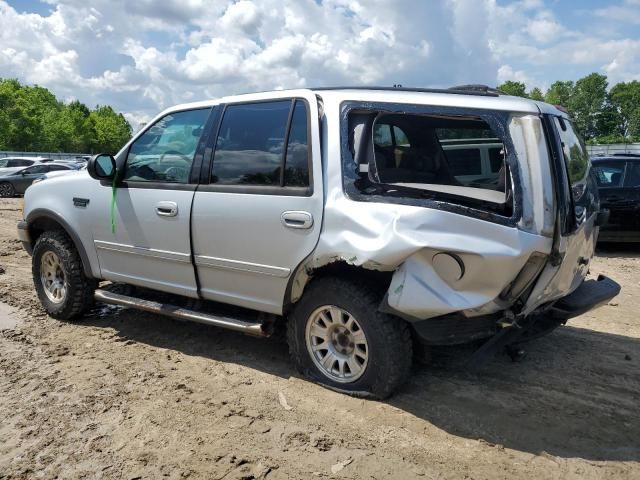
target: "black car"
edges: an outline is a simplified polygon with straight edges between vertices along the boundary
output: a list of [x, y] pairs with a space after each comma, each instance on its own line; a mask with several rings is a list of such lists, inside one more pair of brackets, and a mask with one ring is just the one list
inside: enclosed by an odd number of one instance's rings
[[610, 213], [608, 222], [601, 227], [599, 241], [612, 242], [640, 242], [640, 155], [627, 154], [598, 157], [592, 157], [593, 172], [597, 181], [602, 209], [608, 209]]
[[49, 172], [64, 170], [76, 170], [80, 168], [78, 164], [66, 162], [48, 162], [34, 165], [15, 172], [0, 176], [0, 197], [12, 197], [18, 195], [24, 194], [27, 188], [32, 184], [34, 180]]

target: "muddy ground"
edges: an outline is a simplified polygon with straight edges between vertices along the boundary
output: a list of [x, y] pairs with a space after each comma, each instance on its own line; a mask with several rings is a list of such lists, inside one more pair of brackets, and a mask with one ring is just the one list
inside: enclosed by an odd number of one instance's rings
[[30, 259], [15, 238], [15, 224], [21, 216], [21, 200], [0, 200], [0, 273], [0, 301], [18, 309], [19, 325], [0, 334], [0, 479], [38, 478], [303, 479], [321, 478], [410, 479], [556, 478], [561, 479], [640, 479], [640, 249], [613, 247], [600, 252], [591, 269], [611, 275], [623, 285], [623, 293], [606, 307], [578, 318], [528, 347], [528, 356], [519, 364], [500, 356], [474, 374], [460, 370], [460, 359], [469, 354], [468, 348], [448, 348], [434, 352], [431, 366], [417, 366], [410, 382], [388, 402], [362, 401], [326, 390], [300, 377], [289, 364], [286, 345], [277, 339], [261, 340], [206, 326], [181, 323], [150, 314], [105, 307], [78, 324], [56, 322], [41, 313], [31, 284]]

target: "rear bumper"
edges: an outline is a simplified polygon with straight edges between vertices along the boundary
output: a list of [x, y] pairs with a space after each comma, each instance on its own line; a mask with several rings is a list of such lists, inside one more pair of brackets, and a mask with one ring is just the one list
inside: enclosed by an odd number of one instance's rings
[[574, 292], [567, 296], [562, 298], [554, 303], [551, 310], [556, 318], [569, 319], [578, 316], [603, 305], [619, 294], [621, 287], [618, 283], [606, 276], [600, 275], [597, 279], [585, 280]]
[[30, 256], [32, 253], [32, 246], [31, 239], [28, 227], [28, 223], [25, 221], [20, 221], [17, 225], [18, 238], [22, 243], [23, 247], [27, 252]]

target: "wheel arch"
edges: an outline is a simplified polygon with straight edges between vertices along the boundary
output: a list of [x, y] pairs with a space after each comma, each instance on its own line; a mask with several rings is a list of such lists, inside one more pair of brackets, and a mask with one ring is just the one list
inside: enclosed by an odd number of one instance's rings
[[364, 267], [351, 264], [344, 260], [334, 260], [336, 261], [319, 266], [315, 268], [311, 268], [304, 262], [297, 268], [291, 277], [287, 288], [283, 310], [285, 315], [300, 299], [304, 293], [304, 291], [311, 282], [320, 278], [329, 277], [346, 278], [351, 280], [368, 284], [375, 287], [380, 292], [381, 299], [391, 282], [393, 271], [382, 271], [370, 269]]
[[71, 226], [60, 214], [44, 209], [35, 209], [29, 213], [26, 219], [30, 240], [30, 245], [32, 250], [38, 238], [46, 231], [61, 230], [70, 238], [79, 254], [82, 262], [84, 272], [87, 278], [95, 278], [91, 268], [91, 264], [89, 258], [82, 242]]

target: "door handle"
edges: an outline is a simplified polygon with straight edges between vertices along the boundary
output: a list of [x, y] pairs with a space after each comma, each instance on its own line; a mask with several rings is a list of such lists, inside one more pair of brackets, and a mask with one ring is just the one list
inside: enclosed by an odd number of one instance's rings
[[313, 225], [313, 218], [311, 214], [307, 212], [303, 211], [284, 211], [281, 216], [281, 220], [284, 226], [289, 228], [300, 229], [310, 229]]
[[178, 208], [177, 203], [169, 201], [162, 201], [157, 203], [155, 208], [156, 214], [160, 216], [173, 217], [178, 214]]

